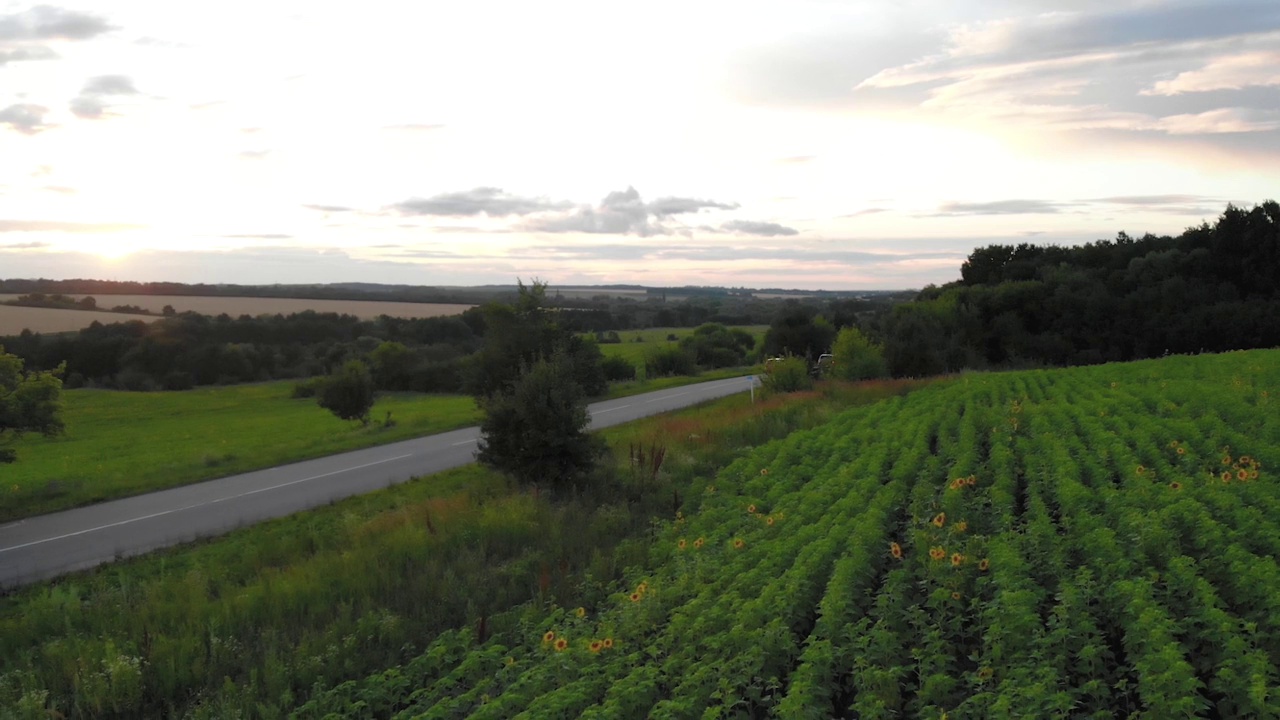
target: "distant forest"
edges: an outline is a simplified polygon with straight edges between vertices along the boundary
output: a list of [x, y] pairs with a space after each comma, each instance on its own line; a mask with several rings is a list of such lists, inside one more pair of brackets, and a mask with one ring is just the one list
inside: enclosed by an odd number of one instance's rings
[[894, 307], [877, 330], [894, 375], [927, 375], [964, 369], [1091, 364], [1182, 354], [1280, 346], [1280, 205], [1270, 200], [1248, 210], [1229, 205], [1215, 223], [1190, 228], [1177, 237], [1146, 235], [1137, 240], [1122, 232], [1115, 239], [1077, 246], [995, 245], [976, 249], [962, 265], [960, 281], [924, 289], [915, 301]]
[[[761, 352], [817, 356], [841, 328], [853, 326], [881, 345], [889, 371], [896, 376], [921, 376], [961, 370], [1092, 364], [1178, 354], [1280, 346], [1280, 205], [1271, 200], [1247, 210], [1229, 205], [1215, 223], [1190, 228], [1178, 236], [1116, 237], [1075, 247], [994, 245], [975, 249], [961, 267], [961, 280], [915, 293], [817, 294], [812, 297], [763, 299], [733, 288], [671, 289], [683, 299], [668, 301], [654, 291], [643, 297], [557, 298], [551, 288], [547, 299], [561, 327], [609, 342], [625, 341], [627, 330], [656, 327], [772, 325], [774, 331], [748, 361], [759, 360]], [[66, 385], [145, 390], [326, 375], [353, 358], [369, 362], [382, 389], [460, 393], [487, 333], [482, 307], [451, 317], [365, 320], [331, 313], [221, 317], [184, 313], [151, 322], [96, 323], [77, 333], [1, 337], [0, 346], [25, 359], [29, 369], [50, 369], [66, 362]], [[243, 294], [244, 286], [0, 280], [0, 291], [30, 293]], [[319, 287], [315, 295], [288, 293], [279, 286], [255, 289], [295, 297], [473, 302], [479, 300], [510, 301], [516, 293], [497, 288], [458, 290], [473, 295], [431, 294], [437, 289], [355, 285]], [[701, 357], [715, 354], [690, 348], [691, 358], [658, 372], [697, 372]]]

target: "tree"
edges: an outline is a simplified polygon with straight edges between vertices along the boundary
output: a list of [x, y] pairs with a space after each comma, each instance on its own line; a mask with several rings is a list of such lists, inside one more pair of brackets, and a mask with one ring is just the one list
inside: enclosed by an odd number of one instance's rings
[[317, 394], [318, 404], [343, 420], [358, 420], [366, 427], [369, 422], [369, 414], [374, 402], [375, 390], [374, 382], [366, 365], [362, 362], [354, 360], [348, 362], [324, 383]]
[[585, 432], [589, 419], [585, 394], [576, 379], [572, 361], [563, 353], [558, 353], [547, 359], [542, 359], [524, 368], [508, 391], [495, 393], [478, 399], [485, 416], [482, 422], [478, 460], [527, 484], [547, 483], [556, 488], [577, 483], [594, 465], [595, 459], [602, 451], [602, 442]]
[[881, 346], [869, 340], [857, 327], [849, 326], [839, 332], [833, 346], [835, 376], [847, 380], [860, 380], [887, 377], [888, 371]]
[[61, 415], [62, 406], [61, 397], [62, 384], [59, 377], [62, 367], [53, 371], [29, 373], [24, 371], [23, 359], [5, 352], [0, 345], [0, 463], [10, 463], [16, 460], [16, 453], [12, 448], [4, 447], [26, 432], [38, 432], [49, 438], [65, 431]]
[[808, 306], [788, 303], [786, 307], [777, 315], [766, 334], [764, 342], [764, 352], [766, 356], [796, 355], [813, 361], [821, 354], [827, 352], [836, 334], [835, 328], [822, 317], [816, 315], [816, 308]]

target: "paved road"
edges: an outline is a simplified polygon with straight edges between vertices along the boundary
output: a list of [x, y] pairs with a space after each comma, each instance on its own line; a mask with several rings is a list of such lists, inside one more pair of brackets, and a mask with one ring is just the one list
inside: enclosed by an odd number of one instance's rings
[[[13, 587], [178, 543], [206, 537], [320, 505], [473, 462], [479, 430], [473, 427], [218, 479], [31, 518], [0, 526], [0, 588]], [[592, 428], [601, 428], [748, 390], [756, 381], [749, 376], [692, 385], [591, 404]]]

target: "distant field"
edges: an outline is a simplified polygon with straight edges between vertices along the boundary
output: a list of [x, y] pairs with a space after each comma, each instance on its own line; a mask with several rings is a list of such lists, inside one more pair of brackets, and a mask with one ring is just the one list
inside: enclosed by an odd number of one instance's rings
[[[158, 313], [168, 304], [179, 312], [191, 311], [208, 315], [228, 314], [234, 317], [244, 314], [255, 316], [262, 314], [286, 314], [313, 310], [317, 312], [334, 312], [354, 315], [363, 319], [371, 319], [384, 314], [394, 317], [417, 318], [457, 315], [473, 306], [462, 304], [453, 304], [275, 298], [141, 295], [94, 295], [99, 306], [106, 308], [121, 305], [133, 305]], [[120, 321], [121, 314], [108, 314], [109, 319], [100, 318], [103, 313], [86, 313], [82, 321], [63, 320], [58, 330], [32, 327], [32, 331], [53, 332], [80, 329], [96, 319], [103, 322]], [[16, 294], [0, 294], [0, 302], [18, 298]], [[47, 310], [51, 313], [75, 313], [80, 311]], [[0, 315], [0, 322], [7, 328], [6, 315]], [[22, 308], [22, 310], [41, 310], [45, 309]], [[23, 327], [19, 327], [13, 332], [20, 332]], [[19, 308], [4, 308], [11, 311]]]
[[[651, 349], [675, 346], [680, 339], [693, 334], [694, 328], [649, 328], [651, 329], [618, 331], [622, 343], [599, 344], [600, 348], [605, 357], [622, 357], [633, 363], [643, 372], [645, 354]], [[762, 341], [768, 326], [745, 326], [741, 328], [749, 332], [756, 338], [757, 348]], [[667, 338], [673, 335], [677, 338], [673, 341]]]
[[[25, 329], [40, 333], [54, 333], [74, 331], [84, 328], [96, 321], [106, 324], [137, 319], [149, 322], [159, 317], [95, 311], [23, 307], [0, 305], [0, 336], [19, 334]], [[17, 296], [7, 295], [0, 295], [0, 301]]]

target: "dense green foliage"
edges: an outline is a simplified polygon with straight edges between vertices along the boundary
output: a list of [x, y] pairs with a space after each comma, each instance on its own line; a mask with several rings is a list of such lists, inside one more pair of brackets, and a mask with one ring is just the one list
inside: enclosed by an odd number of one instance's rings
[[814, 306], [791, 302], [780, 310], [773, 320], [765, 336], [763, 349], [766, 356], [775, 357], [786, 355], [795, 355], [812, 361], [817, 359], [819, 355], [828, 352], [836, 336], [837, 327], [819, 313], [819, 309]]
[[567, 356], [558, 353], [527, 366], [514, 382], [509, 392], [499, 392], [477, 398], [485, 417], [480, 425], [481, 437], [477, 459], [527, 485], [543, 485], [554, 488], [573, 487], [590, 472], [603, 449], [596, 438], [587, 433], [589, 418], [586, 395], [575, 377], [575, 368]]
[[921, 375], [983, 367], [1087, 364], [1198, 352], [1280, 346], [1280, 226], [1280, 204], [1270, 201], [1247, 210], [1230, 205], [1214, 224], [1190, 228], [1176, 238], [1147, 235], [1137, 240], [1121, 232], [1114, 241], [1101, 241], [1073, 247], [1023, 245], [986, 247], [975, 250], [961, 268], [962, 280], [922, 292], [916, 302], [897, 306], [883, 324], [887, 358], [894, 375]]
[[770, 360], [765, 366], [762, 380], [765, 388], [772, 391], [788, 393], [811, 389], [814, 385], [814, 377], [811, 371], [810, 363], [802, 357], [789, 356]]
[[61, 381], [55, 372], [25, 372], [23, 360], [5, 351], [0, 344], [0, 464], [12, 462], [17, 458], [13, 448], [9, 446], [16, 438], [27, 432], [36, 432], [48, 437], [56, 436], [64, 430], [62, 416]]
[[1274, 470], [1280, 463], [1280, 351], [1255, 351], [1065, 370], [964, 376], [907, 396], [843, 414], [825, 426], [765, 445], [706, 480], [658, 533], [651, 565], [632, 570], [627, 584], [575, 611], [553, 606], [531, 607], [518, 628], [487, 639], [468, 631], [446, 633], [412, 661], [334, 690], [305, 707], [300, 717], [367, 712], [400, 718], [505, 717], [664, 718], [710, 717], [867, 718], [916, 717], [1274, 717], [1280, 713], [1280, 506]]
[[840, 330], [832, 346], [834, 360], [831, 371], [834, 376], [846, 380], [863, 380], [884, 377], [888, 374], [888, 368], [883, 355], [883, 348], [870, 340], [854, 325]]
[[375, 388], [373, 378], [365, 364], [356, 359], [348, 362], [335, 374], [324, 380], [317, 389], [317, 401], [319, 406], [328, 410], [342, 420], [358, 420], [366, 427], [369, 423], [369, 414], [375, 400]]

